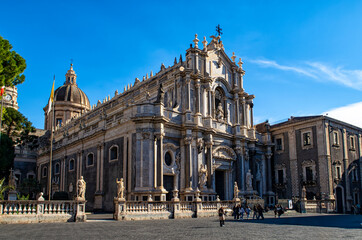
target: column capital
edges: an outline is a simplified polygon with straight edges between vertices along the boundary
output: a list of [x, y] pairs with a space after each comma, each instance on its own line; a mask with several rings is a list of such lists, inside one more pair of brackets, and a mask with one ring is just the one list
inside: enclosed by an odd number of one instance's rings
[[240, 146], [236, 146], [235, 149], [236, 153], [240, 155], [243, 153], [243, 147], [239, 145]]
[[159, 132], [154, 134], [155, 136], [158, 140], [162, 139], [165, 135], [166, 134], [162, 133]]
[[205, 146], [207, 147], [211, 147], [213, 144], [213, 142], [211, 141], [207, 141], [209, 142], [205, 142]]
[[191, 144], [192, 140], [192, 137], [185, 137], [184, 140], [184, 144], [187, 145]]

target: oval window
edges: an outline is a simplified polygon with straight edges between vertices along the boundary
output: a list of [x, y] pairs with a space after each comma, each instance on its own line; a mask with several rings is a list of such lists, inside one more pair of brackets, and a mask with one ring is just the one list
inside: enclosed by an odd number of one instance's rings
[[172, 164], [172, 158], [170, 153], [168, 152], [166, 152], [165, 157], [165, 163], [168, 167], [169, 166]]

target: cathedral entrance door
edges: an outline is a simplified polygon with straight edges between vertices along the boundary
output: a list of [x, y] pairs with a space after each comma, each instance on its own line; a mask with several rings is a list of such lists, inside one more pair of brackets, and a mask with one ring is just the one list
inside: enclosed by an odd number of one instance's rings
[[221, 200], [225, 200], [225, 171], [216, 170], [215, 173], [215, 189], [217, 194]]
[[343, 194], [342, 189], [341, 187], [337, 187], [336, 190], [336, 201], [337, 213], [343, 213]]
[[166, 201], [170, 201], [172, 198], [173, 194], [172, 190], [173, 192], [173, 184], [174, 176], [170, 175], [164, 175], [163, 178], [164, 188], [169, 192], [166, 195]]

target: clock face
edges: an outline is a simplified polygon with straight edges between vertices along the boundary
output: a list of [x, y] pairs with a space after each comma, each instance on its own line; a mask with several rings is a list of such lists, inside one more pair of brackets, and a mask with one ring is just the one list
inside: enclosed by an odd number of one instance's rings
[[8, 94], [3, 98], [7, 101], [8, 101], [12, 100], [12, 96]]

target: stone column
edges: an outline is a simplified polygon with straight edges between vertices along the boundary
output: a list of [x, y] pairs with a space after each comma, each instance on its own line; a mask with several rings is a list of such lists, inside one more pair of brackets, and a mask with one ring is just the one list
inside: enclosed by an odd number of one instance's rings
[[236, 114], [235, 115], [235, 124], [238, 125], [240, 124], [240, 113], [239, 102], [239, 98], [238, 94], [234, 94], [235, 110]]
[[250, 126], [253, 127], [254, 126], [253, 123], [253, 103], [251, 103], [249, 104], [250, 108]]
[[242, 103], [242, 115], [243, 113], [242, 120], [242, 126], [245, 126], [243, 127], [247, 126], [247, 116], [246, 105], [246, 101], [244, 97], [243, 96]]
[[346, 201], [347, 211], [350, 211], [351, 209], [351, 202], [352, 198], [350, 194], [350, 184], [348, 168], [349, 164], [348, 153], [347, 134], [346, 129], [343, 129], [342, 132], [343, 136], [342, 137], [343, 158], [344, 169], [345, 185]]
[[270, 152], [268, 147], [268, 151], [266, 155], [265, 153], [267, 164], [267, 173], [268, 171], [267, 178], [267, 190], [268, 192], [272, 192], [272, 176], [271, 161], [271, 157], [272, 155], [271, 150]]
[[291, 183], [290, 187], [292, 188], [292, 196], [298, 196], [300, 191], [299, 192], [300, 185], [297, 160], [296, 144], [296, 140], [294, 128], [288, 131], [289, 148], [290, 170], [291, 177], [291, 181], [287, 181]]
[[331, 146], [330, 141], [329, 124], [325, 122], [324, 127], [325, 146], [325, 150], [326, 154], [325, 159], [327, 167], [328, 177], [327, 182], [328, 186], [328, 199], [334, 199], [333, 188], [333, 181], [332, 170], [331, 157], [330, 148]]
[[205, 143], [206, 151], [207, 170], [208, 175], [207, 176], [207, 187], [208, 189], [212, 189], [212, 179], [213, 171], [212, 150], [212, 145], [213, 145], [212, 141], [210, 141]]
[[358, 144], [359, 160], [360, 172], [359, 176], [360, 176], [359, 178], [360, 182], [360, 186], [362, 186], [362, 166], [361, 168], [362, 164], [362, 134], [358, 134]]
[[208, 116], [212, 117], [212, 96], [211, 89], [209, 88], [207, 89], [208, 95]]
[[96, 159], [97, 163], [96, 178], [96, 192], [99, 191], [100, 187], [100, 145], [98, 145], [97, 148], [97, 159], [96, 157], [97, 161]]
[[191, 81], [190, 76], [188, 73], [186, 76], [186, 90], [187, 94], [186, 103], [186, 109], [187, 107], [186, 111], [191, 111], [191, 90], [190, 83]]
[[267, 176], [266, 161], [265, 156], [262, 156], [262, 164], [261, 162], [262, 168], [261, 170], [262, 174], [262, 188], [261, 195], [262, 193], [264, 198], [267, 192]]
[[162, 133], [158, 133], [157, 135], [156, 133], [157, 143], [157, 189], [163, 190], [164, 189], [163, 182], [163, 138], [164, 134]]
[[200, 104], [201, 106], [200, 101], [200, 79], [197, 79], [196, 82], [195, 86], [196, 90], [196, 114], [200, 114]]
[[211, 100], [211, 105], [212, 113], [212, 117], [215, 118], [215, 92], [212, 91], [211, 94], [212, 95]]
[[191, 173], [192, 173], [191, 169], [192, 151], [192, 144], [191, 146], [192, 138], [190, 137], [186, 137], [184, 138], [185, 154], [185, 190], [192, 190], [190, 180], [191, 182]]
[[243, 150], [239, 143], [235, 148], [235, 151], [237, 155], [236, 170], [236, 181], [239, 187], [241, 187], [242, 195], [244, 190], [243, 187], [243, 180], [244, 176], [243, 167], [243, 158], [242, 156]]

